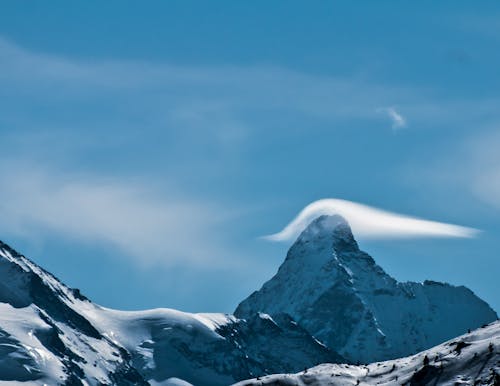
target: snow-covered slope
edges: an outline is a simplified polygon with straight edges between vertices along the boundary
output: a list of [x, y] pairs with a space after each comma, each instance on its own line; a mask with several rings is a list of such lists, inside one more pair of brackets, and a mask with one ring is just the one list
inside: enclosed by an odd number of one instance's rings
[[83, 385], [82, 380], [89, 380], [89, 384], [110, 384], [115, 383], [140, 385], [145, 383], [143, 379], [131, 365], [129, 355], [122, 347], [103, 336], [77, 309], [91, 304], [78, 291], [72, 290], [61, 284], [56, 278], [10, 248], [6, 245], [0, 242], [0, 380], [10, 385], [17, 381], [27, 381], [31, 384], [40, 384], [55, 385], [63, 383], [70, 385]]
[[409, 357], [359, 366], [340, 364], [325, 364], [294, 374], [277, 374], [240, 382], [237, 386], [265, 385], [282, 386], [317, 386], [336, 385], [340, 386], [359, 385], [406, 385], [410, 386], [425, 385], [500, 385], [500, 322], [496, 321], [472, 332], [458, 337], [431, 349]]
[[145, 379], [155, 384], [162, 384], [172, 378], [178, 378], [196, 385], [226, 385], [259, 374], [269, 374], [281, 369], [297, 371], [305, 366], [330, 361], [339, 362], [343, 359], [322, 345], [290, 319], [280, 318], [275, 321], [266, 315], [258, 314], [246, 320], [240, 320], [230, 315], [220, 314], [191, 314], [169, 309], [161, 309], [133, 312], [127, 312], [99, 308], [91, 311], [83, 311], [102, 333], [127, 350], [132, 355], [132, 364]]
[[302, 233], [289, 251], [277, 274], [238, 306], [234, 315], [244, 318], [257, 312], [264, 312], [270, 315], [285, 313], [289, 315], [314, 336], [352, 362], [366, 363], [411, 355], [472, 329], [497, 319], [496, 313], [483, 301], [467, 288], [429, 281], [422, 283], [400, 283], [383, 271], [367, 253], [360, 251], [347, 223], [341, 216], [321, 216], [312, 222]]
[[342, 361], [341, 357], [322, 345], [290, 318], [280, 314], [273, 319], [267, 315], [256, 313], [243, 320], [225, 314], [192, 314], [166, 309], [132, 312], [117, 311], [97, 306], [75, 290], [67, 287], [31, 261], [0, 242], [0, 384], [13, 385], [17, 383], [43, 385], [98, 385], [103, 384], [126, 385], [184, 385], [188, 382], [199, 386], [225, 385], [260, 374], [297, 370], [324, 362]]

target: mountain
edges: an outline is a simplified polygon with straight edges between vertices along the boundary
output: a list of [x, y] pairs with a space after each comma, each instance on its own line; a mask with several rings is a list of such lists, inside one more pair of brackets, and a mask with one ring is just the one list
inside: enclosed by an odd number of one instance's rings
[[365, 385], [403, 385], [414, 386], [437, 385], [484, 385], [495, 386], [500, 385], [500, 322], [496, 321], [484, 327], [446, 342], [431, 349], [410, 357], [358, 366], [338, 364], [324, 364], [297, 374], [278, 374], [250, 380], [239, 383], [234, 386], [285, 386], [300, 385], [319, 386], [330, 385], [334, 386]]
[[368, 254], [360, 250], [348, 224], [341, 216], [319, 216], [304, 230], [290, 249], [285, 260], [274, 277], [264, 284], [260, 290], [253, 293], [236, 308], [235, 315], [240, 318], [245, 318], [257, 312], [263, 312], [270, 315], [287, 314], [328, 347], [338, 352], [352, 363], [366, 363], [411, 355], [472, 329], [497, 319], [497, 315], [489, 306], [466, 287], [428, 281], [421, 283], [408, 282], [402, 283], [389, 276]]
[[[222, 386], [257, 376], [276, 373], [292, 373], [324, 363], [368, 362], [408, 355], [442, 342], [467, 330], [497, 319], [495, 312], [468, 289], [435, 282], [399, 283], [384, 272], [369, 255], [360, 251], [347, 223], [340, 216], [322, 216], [311, 223], [295, 242], [275, 277], [239, 305], [234, 315], [222, 314], [196, 314], [167, 309], [139, 311], [118, 311], [99, 306], [81, 294], [79, 290], [67, 287], [52, 275], [0, 241], [0, 385], [131, 385]], [[312, 377], [311, 382], [320, 382], [323, 369], [335, 369], [341, 380], [359, 378], [366, 367], [324, 365], [319, 367], [317, 379]], [[416, 367], [422, 356], [394, 362], [396, 366], [408, 368], [400, 377], [407, 377], [413, 369], [424, 378], [437, 375], [433, 366]], [[477, 346], [478, 356], [487, 363], [477, 371], [482, 378], [491, 358], [483, 355], [484, 346]], [[476, 347], [472, 338], [448, 349], [467, 352], [469, 345]], [[367, 367], [373, 375], [376, 368], [389, 365], [378, 364]], [[305, 379], [313, 374], [312, 370], [296, 379]], [[442, 363], [453, 363], [449, 353]], [[449, 369], [461, 371], [459, 362]], [[476, 368], [477, 355], [469, 363]]]
[[292, 372], [324, 362], [341, 362], [343, 358], [320, 343], [286, 314], [276, 314], [273, 318], [263, 313], [252, 314], [245, 320], [222, 314], [193, 314], [167, 309], [127, 312], [108, 309], [93, 303], [77, 290], [69, 288], [43, 269], [0, 241], [0, 384], [47, 385], [183, 385], [192, 384], [203, 386], [227, 385], [246, 378], [276, 372]]

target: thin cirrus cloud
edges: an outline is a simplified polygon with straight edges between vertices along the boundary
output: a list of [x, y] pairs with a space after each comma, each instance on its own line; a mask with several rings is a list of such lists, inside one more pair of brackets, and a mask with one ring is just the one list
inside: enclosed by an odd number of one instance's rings
[[[69, 127], [101, 137], [116, 130], [133, 136], [137, 134], [139, 121], [141, 136], [146, 131], [155, 136], [163, 136], [175, 131], [175, 141], [170, 141], [173, 151], [193, 144], [202, 147], [211, 142], [220, 149], [232, 151], [252, 140], [257, 141], [261, 133], [285, 131], [292, 127], [310, 127], [311, 118], [340, 124], [345, 121], [363, 123], [374, 118], [374, 111], [390, 121], [395, 132], [408, 126], [406, 116], [391, 103], [398, 100], [417, 123], [425, 121], [440, 122], [462, 122], [464, 110], [469, 118], [497, 112], [498, 101], [489, 99], [437, 100], [424, 89], [416, 87], [403, 87], [374, 80], [367, 82], [354, 75], [348, 76], [319, 75], [273, 66], [181, 66], [161, 61], [107, 60], [95, 58], [91, 60], [29, 50], [0, 35], [0, 87], [10, 90], [1, 118], [15, 128], [18, 133], [41, 130], [61, 131]], [[31, 104], [36, 107], [25, 113]], [[33, 148], [40, 151], [41, 146]], [[116, 135], [109, 135], [114, 140]]]
[[294, 239], [306, 228], [309, 223], [319, 216], [337, 214], [343, 216], [349, 223], [355, 235], [364, 238], [378, 239], [397, 238], [414, 238], [435, 237], [470, 238], [476, 236], [479, 231], [472, 228], [422, 219], [386, 211], [365, 205], [341, 199], [322, 199], [308, 205], [287, 225], [278, 233], [263, 237], [271, 241], [289, 241]]
[[[261, 110], [267, 113], [274, 112], [283, 120], [290, 115], [282, 112], [294, 112], [292, 119], [303, 116], [329, 120], [348, 119], [371, 119], [374, 103], [386, 104], [395, 99], [411, 100], [420, 106], [422, 99], [413, 89], [405, 89], [376, 82], [368, 83], [354, 77], [319, 76], [278, 67], [261, 66], [201, 67], [178, 66], [163, 62], [141, 62], [129, 60], [79, 60], [58, 55], [30, 51], [0, 36], [0, 83], [12, 89], [13, 96], [37, 102], [41, 97], [46, 99], [47, 90], [58, 90], [50, 97], [65, 105], [76, 100], [81, 106], [81, 98], [97, 100], [104, 106], [111, 105], [109, 109], [98, 110], [108, 124], [118, 118], [106, 116], [105, 111], [118, 111], [125, 117], [136, 114], [151, 122], [156, 119], [173, 125], [199, 128], [201, 134], [208, 128], [227, 128], [220, 138], [225, 143], [236, 125], [241, 126], [240, 130], [246, 131], [248, 111]], [[127, 127], [124, 122], [119, 122], [120, 127]], [[59, 111], [61, 105], [55, 104]], [[76, 110], [73, 103], [71, 109]]]
[[118, 249], [122, 255], [141, 265], [158, 265], [193, 264], [199, 266], [221, 262], [229, 254], [214, 230], [230, 216], [227, 212], [208, 203], [179, 194], [160, 192], [139, 181], [111, 179], [104, 176], [65, 174], [39, 168], [12, 168], [8, 170], [2, 169], [2, 177], [5, 182], [0, 191], [0, 232], [4, 235], [11, 235], [29, 240], [48, 234], [52, 234], [79, 242], [99, 242]]

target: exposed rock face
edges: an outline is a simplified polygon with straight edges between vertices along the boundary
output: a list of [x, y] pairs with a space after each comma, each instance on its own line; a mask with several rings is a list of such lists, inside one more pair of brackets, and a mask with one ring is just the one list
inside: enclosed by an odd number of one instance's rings
[[276, 275], [240, 304], [235, 312], [235, 316], [243, 318], [256, 312], [263, 312], [272, 316], [284, 313], [289, 315], [310, 333], [330, 348], [338, 352], [352, 362], [361, 362], [365, 363], [410, 355], [461, 334], [466, 331], [497, 319], [496, 313], [470, 290], [462, 286], [457, 287], [447, 284], [428, 281], [421, 283], [400, 283], [390, 276], [367, 254], [360, 250], [346, 221], [341, 216], [321, 216], [312, 222], [302, 233], [290, 249], [284, 262], [280, 267]]

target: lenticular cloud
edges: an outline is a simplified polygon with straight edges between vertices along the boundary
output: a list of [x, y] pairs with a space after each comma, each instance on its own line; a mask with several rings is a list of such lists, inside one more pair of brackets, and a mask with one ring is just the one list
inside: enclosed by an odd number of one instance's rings
[[308, 205], [281, 231], [272, 235], [264, 236], [265, 239], [273, 241], [287, 241], [295, 239], [308, 224], [320, 215], [332, 215], [337, 214], [343, 216], [349, 223], [355, 235], [365, 238], [402, 238], [447, 237], [470, 238], [475, 236], [480, 232], [476, 229], [450, 224], [416, 218], [386, 211], [365, 205], [341, 199], [322, 199]]

